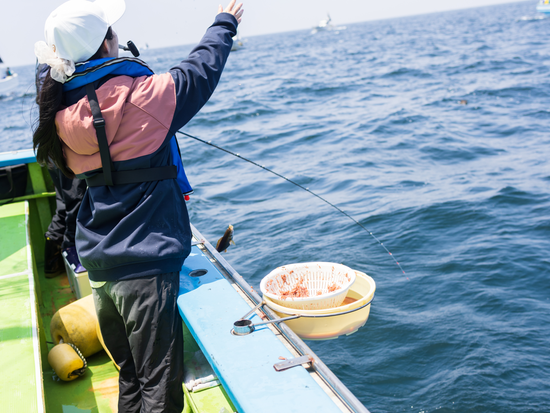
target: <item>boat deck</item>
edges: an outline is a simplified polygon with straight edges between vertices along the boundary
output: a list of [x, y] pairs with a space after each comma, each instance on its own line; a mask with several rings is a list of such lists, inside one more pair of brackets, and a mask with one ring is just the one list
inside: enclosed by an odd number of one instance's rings
[[[45, 356], [42, 361], [43, 377], [46, 407], [46, 411], [59, 413], [88, 411], [93, 412], [118, 412], [118, 372], [104, 350], [86, 358], [88, 367], [84, 375], [70, 382], [65, 382], [57, 379]], [[43, 271], [43, 263], [38, 266], [38, 274], [41, 286], [43, 304], [40, 308], [47, 342], [47, 352], [54, 346], [50, 331], [50, 320], [59, 309], [76, 300], [75, 296], [70, 286], [67, 275], [63, 274], [51, 279], [45, 278]]]
[[[50, 320], [57, 310], [75, 300], [66, 275], [63, 274], [51, 279], [44, 278], [43, 263], [36, 259], [31, 248], [31, 232], [28, 201], [24, 201], [0, 206], [0, 225], [3, 233], [0, 240], [0, 359], [2, 374], [0, 393], [4, 411], [13, 412], [57, 412], [61, 413], [85, 411], [94, 412], [116, 412], [118, 395], [118, 373], [106, 353], [102, 351], [88, 358], [88, 369], [80, 379], [69, 382], [60, 381], [55, 375], [47, 360], [47, 353], [53, 346], [49, 328]], [[40, 314], [35, 313], [37, 301]]]
[[4, 412], [43, 411], [39, 347], [37, 317], [34, 306], [35, 296], [27, 229], [28, 215], [28, 205], [25, 201], [0, 207], [0, 226], [2, 233], [0, 241], [0, 318], [0, 367], [2, 374], [0, 397]]

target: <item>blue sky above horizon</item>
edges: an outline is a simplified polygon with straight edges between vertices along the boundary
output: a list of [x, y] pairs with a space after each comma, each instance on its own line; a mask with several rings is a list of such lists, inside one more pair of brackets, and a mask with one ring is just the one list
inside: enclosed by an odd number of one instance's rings
[[[342, 25], [366, 21], [476, 7], [517, 2], [517, 0], [462, 0], [458, 2], [435, 0], [393, 0], [389, 3], [370, 0], [340, 0], [336, 2], [327, 0], [279, 0], [275, 3], [264, 0], [244, 0], [245, 15], [239, 31], [242, 37], [312, 28], [329, 13], [334, 25]], [[114, 25], [122, 44], [131, 39], [138, 45], [148, 44], [152, 48], [191, 44], [199, 40], [216, 15], [219, 0], [130, 0], [126, 0], [126, 14]], [[15, 67], [34, 63], [35, 59], [33, 51], [35, 41], [43, 40], [43, 25], [50, 12], [65, 1], [62, 0], [25, 0], [4, 4], [0, 19], [0, 56], [10, 66]], [[533, 5], [533, 15], [538, 0], [529, 0]], [[224, 0], [224, 6], [230, 1]]]

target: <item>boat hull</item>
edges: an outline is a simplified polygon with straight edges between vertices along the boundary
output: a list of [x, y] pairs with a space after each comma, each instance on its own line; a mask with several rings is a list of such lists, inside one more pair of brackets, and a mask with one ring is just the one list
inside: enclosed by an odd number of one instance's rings
[[[262, 299], [192, 225], [194, 246], [180, 273], [180, 290], [178, 305], [184, 323], [186, 350], [194, 349], [193, 356], [201, 356], [216, 376], [216, 380], [205, 383], [210, 374], [200, 376], [201, 383], [210, 387], [197, 389], [183, 382], [186, 401], [184, 413], [216, 413], [221, 412], [266, 413], [315, 411], [319, 413], [369, 412], [301, 339], [282, 322], [261, 326], [248, 335], [240, 336], [232, 334], [231, 326], [247, 312], [255, 323], [279, 318], [268, 308], [256, 309]], [[30, 179], [24, 196], [0, 202], [0, 220], [5, 234], [10, 224], [13, 234], [0, 240], [4, 242], [0, 257], [0, 283], [11, 291], [2, 301], [0, 328], [4, 335], [11, 331], [8, 348], [0, 345], [0, 359], [9, 369], [2, 372], [6, 383], [0, 390], [3, 400], [12, 400], [7, 412], [35, 412], [96, 411], [100, 413], [117, 412], [118, 388], [118, 370], [103, 349], [87, 357], [87, 368], [82, 376], [71, 381], [59, 381], [48, 361], [48, 354], [54, 346], [54, 333], [51, 329], [52, 319], [61, 308], [69, 307], [78, 297], [66, 274], [46, 279], [44, 272], [44, 234], [55, 210], [55, 193], [48, 171], [38, 165], [32, 150], [0, 154], [0, 167], [27, 163]], [[283, 371], [276, 370], [275, 366], [282, 358], [301, 361], [304, 356], [311, 360]], [[186, 370], [193, 364], [188, 361]]]
[[0, 80], [0, 95], [4, 95], [11, 92], [19, 85], [19, 81], [18, 76], [17, 74], [13, 74], [13, 75]]

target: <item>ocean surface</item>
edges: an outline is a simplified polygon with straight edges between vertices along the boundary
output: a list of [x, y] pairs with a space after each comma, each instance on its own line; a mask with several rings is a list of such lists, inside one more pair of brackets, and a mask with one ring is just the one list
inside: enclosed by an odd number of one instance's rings
[[[192, 223], [214, 244], [230, 223], [235, 227], [235, 244], [223, 255], [258, 292], [260, 280], [275, 267], [295, 262], [326, 261], [342, 263], [372, 276], [378, 287], [368, 323], [355, 334], [328, 341], [307, 343], [371, 412], [550, 412], [550, 19], [535, 14], [535, 1], [349, 25], [338, 30], [313, 34], [310, 30], [246, 38], [242, 49], [232, 53], [215, 95], [183, 131], [242, 155], [310, 189], [345, 211], [375, 235], [400, 263], [406, 275], [378, 242], [350, 219], [305, 191], [249, 163], [184, 136], [178, 136], [185, 167], [196, 192], [188, 203]], [[34, 106], [33, 66], [14, 68], [22, 82], [16, 93], [0, 99], [0, 151], [30, 148]], [[189, 46], [144, 51], [141, 57], [160, 73], [189, 54]]]

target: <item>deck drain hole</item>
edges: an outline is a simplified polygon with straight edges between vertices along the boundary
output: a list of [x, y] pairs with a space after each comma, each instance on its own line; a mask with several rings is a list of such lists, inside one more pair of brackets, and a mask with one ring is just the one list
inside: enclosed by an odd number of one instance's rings
[[189, 276], [194, 277], [200, 277], [206, 275], [208, 271], [205, 269], [196, 269], [198, 270], [194, 270], [189, 273]]

